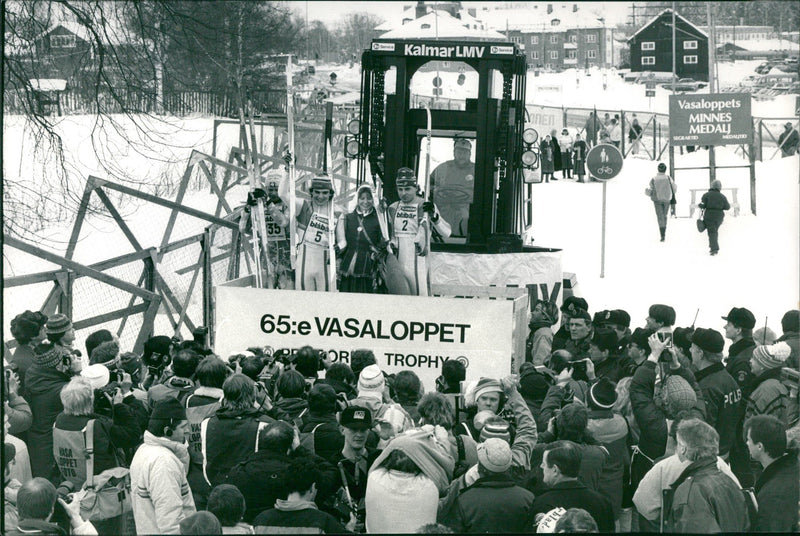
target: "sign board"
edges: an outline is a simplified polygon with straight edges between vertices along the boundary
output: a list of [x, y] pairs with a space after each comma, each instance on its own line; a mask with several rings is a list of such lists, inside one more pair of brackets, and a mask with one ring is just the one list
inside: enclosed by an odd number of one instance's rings
[[731, 144], [751, 144], [753, 140], [753, 129], [751, 111], [751, 95], [746, 93], [722, 93], [718, 94], [686, 95], [669, 95], [669, 124], [670, 146], [691, 145], [711, 146]]
[[563, 115], [562, 110], [552, 107], [548, 107], [533, 105], [526, 105], [526, 109], [529, 114], [529, 119], [526, 120], [526, 125], [530, 125], [542, 133], [548, 133], [555, 128], [559, 133], [563, 125]]
[[376, 40], [371, 43], [371, 50], [377, 54], [384, 55], [415, 57], [425, 57], [443, 60], [482, 59], [510, 59], [515, 54], [515, 47], [513, 43], [487, 43], [475, 41], [471, 43], [462, 41], [412, 40], [392, 41]]
[[358, 349], [372, 349], [381, 369], [389, 373], [412, 369], [419, 377], [427, 391], [432, 391], [444, 361], [457, 359], [467, 365], [467, 380], [476, 380], [483, 376], [498, 378], [508, 375], [511, 371], [513, 302], [508, 300], [492, 300], [318, 292], [215, 286], [215, 349], [219, 355], [226, 356], [251, 346], [271, 346], [276, 349], [288, 348], [295, 349], [307, 345], [328, 351], [334, 361], [340, 360], [349, 364], [352, 351]]
[[654, 89], [646, 89], [645, 94], [646, 97], [655, 97], [655, 95], [656, 93]]
[[602, 143], [595, 146], [587, 153], [586, 162], [586, 166], [590, 174], [598, 180], [608, 180], [618, 175], [622, 168], [624, 160], [620, 151], [616, 146]]
[[432, 81], [434, 87], [438, 88], [442, 86], [442, 81], [441, 77], [437, 76], [436, 75], [433, 79], [433, 83]]
[[645, 84], [645, 88], [648, 89], [655, 89], [656, 87], [656, 86], [655, 82], [646, 82]]

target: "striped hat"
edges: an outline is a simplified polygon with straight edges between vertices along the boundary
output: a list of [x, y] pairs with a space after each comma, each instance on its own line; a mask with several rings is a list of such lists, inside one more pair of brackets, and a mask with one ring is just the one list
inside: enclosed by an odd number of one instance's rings
[[771, 345], [760, 345], [755, 348], [752, 355], [753, 359], [766, 369], [771, 369], [783, 367], [787, 359], [791, 353], [791, 347], [784, 341]]
[[46, 334], [55, 334], [64, 333], [73, 327], [69, 318], [63, 314], [54, 314], [47, 319], [46, 326]]
[[55, 344], [39, 344], [34, 350], [33, 362], [44, 368], [55, 368], [63, 359], [65, 357], [70, 355], [70, 351], [65, 347]]
[[481, 430], [479, 438], [481, 442], [491, 438], [496, 438], [501, 439], [509, 443], [511, 442], [511, 436], [509, 428], [509, 423], [499, 418], [495, 418], [486, 422]]
[[406, 167], [402, 167], [397, 170], [396, 181], [396, 187], [415, 187], [417, 184], [417, 179], [412, 169]]
[[333, 192], [333, 186], [331, 178], [325, 175], [320, 175], [312, 178], [311, 183], [309, 190], [310, 191], [317, 189], [327, 189]]

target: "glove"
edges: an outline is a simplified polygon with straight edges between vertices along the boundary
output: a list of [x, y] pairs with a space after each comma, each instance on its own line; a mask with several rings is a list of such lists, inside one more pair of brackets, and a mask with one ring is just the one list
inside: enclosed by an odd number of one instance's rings
[[247, 200], [246, 204], [251, 207], [256, 205], [258, 199], [263, 199], [267, 197], [266, 191], [260, 188], [255, 188], [253, 192], [248, 192]]
[[435, 222], [438, 221], [439, 217], [435, 212], [435, 207], [433, 201], [425, 201], [422, 205], [422, 210], [430, 215], [431, 221]]
[[336, 257], [341, 257], [342, 251], [338, 244], [334, 244], [334, 252]]
[[288, 171], [288, 169], [289, 165], [293, 162], [294, 158], [292, 153], [288, 149], [283, 151], [282, 158], [285, 163], [285, 166]]
[[272, 205], [278, 205], [282, 203], [282, 199], [278, 196], [274, 194], [268, 196], [266, 202], [266, 206], [268, 207]]

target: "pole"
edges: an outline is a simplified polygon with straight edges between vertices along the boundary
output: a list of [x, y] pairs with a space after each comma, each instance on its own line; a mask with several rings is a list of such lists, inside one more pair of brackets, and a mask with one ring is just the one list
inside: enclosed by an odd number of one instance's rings
[[676, 26], [675, 0], [672, 3], [672, 68], [672, 93], [675, 94], [676, 74]]
[[290, 260], [291, 268], [295, 270], [297, 253], [297, 246], [296, 242], [297, 232], [296, 209], [296, 193], [294, 131], [293, 106], [292, 74], [291, 69], [292, 62], [292, 57], [290, 53], [287, 57], [286, 78], [287, 90], [287, 133], [289, 150], [290, 156], [288, 165], [289, 201], [289, 223], [290, 245]]
[[756, 185], [755, 162], [755, 144], [751, 144], [749, 154], [749, 163], [750, 185], [751, 211], [753, 215], [756, 215]]
[[600, 278], [604, 278], [605, 260], [605, 248], [606, 226], [606, 206], [607, 182], [608, 181], [604, 180], [602, 186], [602, 212], [601, 235], [601, 265]]

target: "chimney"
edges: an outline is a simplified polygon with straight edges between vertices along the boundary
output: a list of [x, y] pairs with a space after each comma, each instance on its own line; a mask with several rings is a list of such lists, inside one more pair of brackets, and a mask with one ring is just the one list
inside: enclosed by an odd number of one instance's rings
[[553, 4], [547, 4], [547, 14], [551, 14], [553, 11]]
[[477, 18], [477, 12], [475, 8], [468, 8], [467, 10], [468, 14], [474, 18]]
[[419, 19], [427, 14], [427, 9], [423, 0], [419, 0], [417, 3], [416, 7], [415, 18]]
[[573, 10], [572, 8], [573, 13], [578, 11], [578, 4], [573, 4]]

